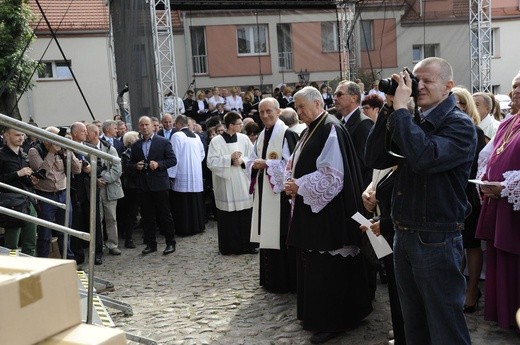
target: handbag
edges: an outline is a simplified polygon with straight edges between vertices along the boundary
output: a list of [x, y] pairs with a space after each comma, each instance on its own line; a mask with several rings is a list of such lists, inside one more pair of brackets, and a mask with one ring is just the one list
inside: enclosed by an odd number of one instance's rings
[[[29, 212], [28, 198], [24, 195], [17, 193], [6, 192], [8, 193], [0, 193], [0, 206], [16, 211], [28, 214]], [[24, 226], [25, 222], [24, 220], [9, 216], [5, 214], [0, 214], [0, 227], [7, 228], [19, 228]]]

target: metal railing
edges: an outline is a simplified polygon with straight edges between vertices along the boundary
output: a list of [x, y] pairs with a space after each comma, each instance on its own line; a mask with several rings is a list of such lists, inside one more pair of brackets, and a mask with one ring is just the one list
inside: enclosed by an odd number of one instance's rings
[[292, 52], [279, 52], [279, 66], [281, 70], [292, 70], [293, 66], [292, 65]]
[[67, 250], [68, 234], [89, 242], [89, 261], [88, 265], [89, 269], [88, 273], [89, 285], [87, 291], [87, 312], [86, 323], [92, 324], [93, 300], [94, 290], [94, 267], [96, 226], [95, 228], [96, 206], [97, 197], [96, 190], [97, 174], [90, 174], [90, 201], [89, 234], [68, 228], [70, 209], [70, 189], [71, 159], [72, 151], [81, 153], [83, 155], [91, 157], [90, 161], [91, 171], [97, 171], [97, 157], [112, 163], [119, 162], [120, 158], [74, 141], [15, 119], [0, 113], [0, 125], [14, 129], [44, 140], [45, 141], [58, 145], [67, 151], [67, 158], [66, 200], [66, 204], [58, 203], [54, 201], [29, 192], [1, 184], [0, 187], [18, 192], [27, 195], [44, 202], [49, 202], [61, 208], [65, 207], [65, 225], [60, 225], [50, 222], [19, 212], [4, 207], [0, 207], [0, 213], [4, 214], [56, 230], [64, 233], [64, 256], [66, 257]]
[[195, 55], [192, 57], [193, 63], [193, 68], [194, 74], [206, 74], [208, 73], [207, 60], [207, 55]]

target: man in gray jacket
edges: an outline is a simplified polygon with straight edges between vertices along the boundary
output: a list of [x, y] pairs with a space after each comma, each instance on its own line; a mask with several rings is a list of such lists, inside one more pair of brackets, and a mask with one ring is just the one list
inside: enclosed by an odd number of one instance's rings
[[[103, 160], [98, 164], [97, 179], [97, 184], [100, 190], [100, 204], [101, 219], [105, 221], [105, 228], [107, 236], [105, 244], [108, 249], [110, 254], [115, 255], [120, 255], [121, 251], [118, 247], [118, 236], [116, 214], [117, 200], [123, 197], [124, 195], [120, 178], [122, 173], [122, 167], [120, 162], [109, 162]], [[117, 150], [109, 143], [99, 139], [99, 128], [95, 125], [89, 124], [87, 127], [87, 142], [104, 152], [112, 155], [118, 157]]]

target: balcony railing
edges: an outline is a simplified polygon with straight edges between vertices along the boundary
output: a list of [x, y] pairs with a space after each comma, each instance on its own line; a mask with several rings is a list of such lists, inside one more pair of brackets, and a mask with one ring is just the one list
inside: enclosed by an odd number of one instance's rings
[[208, 72], [207, 59], [207, 55], [194, 55], [193, 58], [193, 68], [194, 74], [207, 74]]
[[281, 70], [292, 70], [293, 66], [292, 65], [292, 52], [279, 52], [279, 66]]

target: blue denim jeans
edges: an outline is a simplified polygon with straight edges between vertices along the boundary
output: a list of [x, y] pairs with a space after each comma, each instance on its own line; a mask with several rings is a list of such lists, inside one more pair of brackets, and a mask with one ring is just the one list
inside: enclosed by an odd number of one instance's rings
[[[42, 201], [38, 201], [39, 209], [38, 216], [42, 219], [60, 225], [64, 225], [65, 217], [65, 210], [58, 207]], [[46, 227], [38, 226], [37, 231], [37, 257], [48, 257], [50, 250], [50, 243], [52, 236], [52, 230]], [[37, 194], [60, 203], [65, 203], [66, 196], [65, 191], [50, 193], [40, 191], [36, 191]], [[58, 232], [58, 241], [61, 257], [63, 254], [63, 239], [64, 237], [62, 232]], [[70, 236], [69, 238], [68, 249], [67, 254], [67, 258], [73, 259], [74, 255], [70, 246]]]
[[445, 232], [415, 231], [396, 229], [394, 240], [394, 257], [396, 281], [403, 315], [407, 344], [414, 345], [458, 345], [471, 344], [470, 338], [463, 310], [466, 286], [465, 280], [460, 270], [463, 250], [461, 231]]

